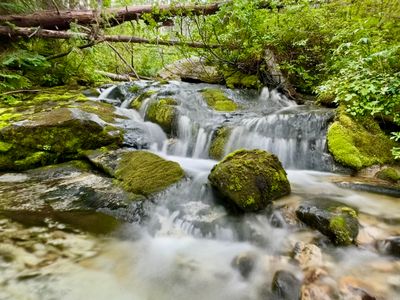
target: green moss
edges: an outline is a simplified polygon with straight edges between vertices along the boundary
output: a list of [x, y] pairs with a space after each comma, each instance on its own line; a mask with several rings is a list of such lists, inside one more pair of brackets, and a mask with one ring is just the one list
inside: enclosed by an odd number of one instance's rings
[[177, 103], [175, 99], [169, 98], [163, 98], [155, 102], [150, 104], [146, 113], [145, 119], [155, 123], [159, 125], [167, 134], [171, 134], [173, 130], [177, 115], [177, 111], [175, 106]]
[[15, 161], [15, 165], [16, 165], [18, 169], [25, 169], [34, 167], [39, 166], [43, 166], [49, 163], [49, 159], [51, 162], [53, 155], [50, 154], [46, 152], [40, 151], [33, 153], [25, 158], [24, 159]]
[[238, 105], [226, 96], [221, 90], [217, 89], [204, 89], [201, 93], [206, 102], [208, 106], [218, 111], [233, 111], [237, 110], [238, 106]]
[[377, 178], [395, 183], [400, 180], [400, 172], [398, 172], [395, 168], [389, 167], [386, 168], [378, 172], [376, 175]]
[[129, 87], [128, 90], [128, 91], [132, 93], [136, 93], [140, 91], [141, 87], [140, 87], [136, 85], [133, 85]]
[[290, 193], [290, 186], [285, 172], [276, 156], [265, 151], [259, 150], [246, 150], [240, 149], [228, 155], [212, 169], [209, 178], [211, 185], [218, 190], [222, 197], [231, 201], [243, 211], [254, 211], [264, 208], [273, 200]]
[[175, 162], [165, 160], [157, 155], [144, 151], [135, 151], [133, 152], [125, 153], [120, 161], [114, 176], [119, 180], [120, 180], [124, 188], [129, 192], [146, 196], [156, 192], [159, 192], [182, 179], [184, 175], [182, 168]]
[[141, 107], [143, 102], [147, 99], [151, 97], [152, 95], [156, 93], [156, 91], [155, 91], [150, 90], [143, 93], [133, 100], [130, 106], [132, 108], [136, 110], [140, 110]]
[[261, 87], [261, 83], [256, 75], [251, 75], [242, 73], [238, 71], [226, 70], [228, 71], [222, 72], [224, 73], [224, 77], [227, 87], [232, 88], [240, 88], [257, 89]]
[[115, 109], [112, 105], [105, 103], [101, 103], [91, 102], [86, 104], [77, 106], [76, 107], [86, 112], [95, 114], [100, 117], [103, 121], [110, 123], [114, 122], [117, 116], [115, 113]]
[[8, 143], [7, 143], [0, 141], [0, 152], [7, 152], [12, 148], [12, 144]]
[[368, 119], [357, 121], [339, 110], [337, 120], [329, 127], [327, 137], [328, 147], [335, 160], [345, 166], [358, 170], [364, 167], [370, 166], [374, 164], [380, 164], [389, 163], [393, 161], [391, 150], [394, 144], [381, 130], [373, 119]]
[[350, 245], [353, 241], [346, 221], [344, 217], [339, 215], [340, 216], [336, 216], [331, 219], [329, 224], [329, 228], [335, 236], [335, 243], [339, 245]]
[[209, 154], [210, 158], [212, 158], [218, 160], [222, 159], [224, 155], [224, 149], [227, 142], [231, 133], [231, 128], [226, 127], [222, 127], [217, 130], [214, 134], [212, 140], [209, 150]]

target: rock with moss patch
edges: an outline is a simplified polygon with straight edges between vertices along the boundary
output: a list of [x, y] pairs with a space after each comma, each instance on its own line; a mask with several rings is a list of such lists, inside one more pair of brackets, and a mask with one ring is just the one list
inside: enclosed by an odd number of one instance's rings
[[138, 196], [128, 193], [121, 188], [113, 184], [113, 180], [93, 172], [90, 165], [82, 161], [72, 161], [66, 163], [38, 168], [18, 173], [5, 173], [0, 176], [0, 193], [2, 196], [0, 200], [0, 214], [7, 212], [14, 215], [23, 212], [32, 214], [35, 213], [44, 218], [48, 216], [54, 217], [56, 214], [61, 217], [60, 212], [92, 212], [100, 210], [115, 216], [120, 215], [122, 218], [129, 217], [121, 211], [127, 208], [133, 200], [137, 199]]
[[380, 179], [394, 183], [398, 182], [400, 179], [400, 172], [396, 170], [397, 169], [391, 167], [387, 167], [387, 168], [380, 170], [375, 176]]
[[232, 88], [240, 88], [257, 89], [261, 87], [261, 83], [257, 76], [255, 75], [249, 74], [245, 74], [239, 71], [235, 70], [229, 70], [231, 69], [223, 71], [224, 77], [227, 87]]
[[210, 88], [208, 89], [204, 89], [201, 93], [208, 106], [213, 109], [219, 111], [227, 111], [229, 112], [237, 110], [238, 106], [238, 105], [226, 96], [223, 91], [219, 89]]
[[130, 107], [138, 111], [139, 111], [142, 105], [145, 100], [150, 98], [150, 97], [156, 93], [155, 91], [151, 90], [150, 90], [141, 94], [137, 97], [131, 102]]
[[168, 134], [172, 134], [176, 121], [177, 115], [178, 115], [176, 106], [177, 104], [176, 100], [172, 98], [162, 98], [155, 102], [151, 103], [148, 108], [146, 112], [145, 119], [152, 122], [157, 124]]
[[211, 144], [209, 150], [209, 154], [210, 158], [212, 158], [218, 160], [222, 159], [224, 155], [224, 150], [226, 143], [227, 143], [232, 130], [231, 129], [231, 128], [226, 127], [222, 127], [215, 131], [215, 132], [212, 138]]
[[178, 163], [166, 160], [150, 152], [144, 151], [130, 151], [121, 149], [114, 151], [103, 151], [99, 150], [86, 152], [87, 158], [99, 168], [118, 180], [123, 188], [127, 191], [136, 194], [146, 196], [159, 192], [176, 183], [184, 177], [184, 172]]
[[262, 150], [244, 150], [243, 149], [234, 152], [225, 157], [222, 161], [213, 168], [209, 176], [210, 183], [215, 189], [221, 197], [228, 205], [239, 208], [239, 210], [247, 212], [250, 211], [255, 211], [263, 209], [274, 200], [290, 193], [290, 185], [287, 178], [286, 173], [277, 157], [272, 154]]
[[377, 123], [371, 119], [361, 120], [357, 121], [343, 112], [343, 109], [339, 109], [335, 122], [329, 127], [327, 137], [328, 147], [335, 160], [342, 165], [358, 170], [364, 167], [370, 166], [374, 164], [380, 164], [389, 163], [393, 161], [391, 150], [395, 143], [382, 132]]
[[296, 211], [297, 217], [303, 222], [311, 227], [316, 229], [326, 236], [336, 245], [349, 245], [355, 242], [359, 230], [359, 226], [356, 212], [352, 209], [348, 207], [335, 207], [328, 209], [321, 209], [314, 206], [300, 206]]
[[13, 123], [5, 127], [0, 130], [0, 140], [2, 143], [0, 154], [0, 170], [22, 170], [54, 163], [61, 160], [75, 157], [82, 149], [93, 149], [112, 144], [118, 145], [122, 143], [122, 136], [121, 131], [103, 121], [100, 117], [95, 114], [89, 113], [77, 108], [58, 108], [50, 111], [41, 112], [30, 115], [28, 119]]

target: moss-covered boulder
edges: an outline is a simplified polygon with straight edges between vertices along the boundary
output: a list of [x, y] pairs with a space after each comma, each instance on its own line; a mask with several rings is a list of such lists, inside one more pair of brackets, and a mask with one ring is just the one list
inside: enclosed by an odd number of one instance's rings
[[154, 123], [158, 124], [167, 134], [172, 134], [176, 120], [178, 114], [176, 106], [177, 104], [176, 100], [172, 98], [162, 98], [157, 101], [150, 104], [146, 112], [145, 119]]
[[396, 170], [397, 169], [392, 167], [388, 167], [379, 171], [375, 176], [380, 179], [394, 183], [400, 181], [400, 172]]
[[227, 204], [238, 208], [242, 211], [256, 211], [264, 208], [274, 200], [290, 193], [290, 185], [286, 173], [277, 157], [272, 154], [262, 150], [242, 150], [244, 149], [233, 152], [227, 156], [212, 169], [208, 178], [213, 187]]
[[86, 156], [92, 163], [112, 177], [116, 178], [124, 189], [129, 192], [147, 197], [154, 193], [159, 192], [182, 179], [184, 175], [184, 172], [178, 163], [166, 160], [150, 152], [144, 151], [128, 151], [124, 150], [108, 151], [97, 150], [95, 151], [86, 151]]
[[54, 163], [64, 160], [73, 158], [77, 156], [81, 150], [88, 149], [95, 149], [107, 145], [118, 145], [122, 143], [122, 133], [116, 128], [107, 124], [98, 115], [86, 112], [81, 109], [75, 108], [57, 108], [52, 110], [26, 115], [27, 119], [18, 122], [14, 122], [0, 129], [0, 170], [22, 170]]
[[389, 163], [393, 161], [391, 150], [395, 143], [382, 132], [377, 123], [372, 119], [356, 120], [342, 111], [344, 109], [339, 109], [334, 123], [329, 127], [327, 137], [328, 147], [330, 152], [338, 163], [356, 170], [376, 164], [380, 164]]
[[303, 222], [311, 227], [316, 229], [326, 236], [336, 245], [349, 245], [355, 242], [359, 230], [359, 226], [356, 212], [352, 209], [348, 207], [335, 207], [328, 209], [321, 209], [314, 206], [308, 206], [304, 205], [299, 207], [296, 211], [297, 217]]
[[201, 93], [205, 101], [210, 108], [212, 108], [217, 111], [225, 111], [229, 112], [237, 110], [238, 106], [235, 102], [228, 98], [224, 93], [224, 92], [219, 89], [210, 88], [208, 89], [204, 89]]
[[213, 159], [219, 160], [223, 158], [224, 154], [224, 150], [226, 143], [227, 143], [232, 130], [228, 127], [222, 127], [215, 131], [213, 135], [211, 143], [209, 150], [209, 157]]

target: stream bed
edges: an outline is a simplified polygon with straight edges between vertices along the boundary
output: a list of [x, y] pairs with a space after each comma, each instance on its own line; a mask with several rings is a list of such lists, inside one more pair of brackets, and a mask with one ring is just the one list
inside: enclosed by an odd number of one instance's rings
[[[298, 105], [274, 91], [263, 90], [261, 94], [249, 91], [236, 91], [222, 88], [241, 108], [235, 113], [216, 112], [205, 105], [199, 92], [211, 85], [171, 82], [165, 85], [145, 81], [137, 83], [111, 87], [103, 91], [95, 100], [113, 103], [125, 118], [122, 125], [129, 129], [130, 122], [139, 123], [148, 135], [144, 140], [138, 140], [137, 133], [127, 131], [125, 139], [127, 148], [140, 146], [165, 158], [179, 163], [185, 172], [186, 178], [137, 207], [131, 206], [121, 213], [129, 222], [111, 220], [108, 211], [34, 214], [30, 212], [0, 212], [0, 299], [43, 300], [57, 299], [208, 300], [309, 299], [397, 299], [400, 292], [400, 265], [399, 254], [388, 251], [391, 238], [400, 236], [400, 203], [398, 197], [342, 188], [333, 183], [337, 179], [346, 177], [344, 168], [337, 166], [327, 152], [325, 138], [327, 127], [333, 116], [333, 111], [306, 105]], [[208, 175], [217, 161], [209, 158], [209, 149], [215, 132], [222, 127], [230, 127], [230, 135], [223, 149], [224, 154], [243, 148], [268, 150], [277, 155], [287, 171], [292, 190], [292, 194], [273, 202], [272, 206], [261, 212], [242, 215], [233, 214], [220, 204], [208, 184]], [[24, 198], [39, 204], [61, 196], [72, 201], [72, 196], [84, 192], [95, 200], [110, 192], [110, 180], [99, 175], [71, 170], [51, 173], [45, 180], [31, 171], [0, 174], [0, 197]], [[360, 227], [356, 245], [341, 247], [334, 246], [324, 235], [307, 227], [296, 219], [295, 210], [301, 204], [327, 206], [339, 203], [357, 210]], [[160, 96], [173, 97], [178, 103], [178, 116], [172, 138], [163, 132], [159, 126], [144, 120], [147, 107]], [[138, 112], [129, 108], [139, 92], [154, 91], [142, 104]], [[116, 191], [111, 199], [120, 199]], [[138, 218], [129, 218], [129, 214], [138, 214]]]

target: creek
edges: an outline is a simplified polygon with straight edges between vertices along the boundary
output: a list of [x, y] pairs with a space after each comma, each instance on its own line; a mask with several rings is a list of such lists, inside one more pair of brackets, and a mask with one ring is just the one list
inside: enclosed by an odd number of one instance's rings
[[[121, 121], [126, 128], [125, 147], [144, 147], [165, 158], [179, 163], [187, 174], [187, 178], [142, 205], [140, 222], [124, 223], [107, 235], [94, 234], [68, 226], [58, 219], [48, 218], [42, 225], [25, 223], [3, 215], [0, 219], [1, 236], [0, 254], [12, 248], [16, 257], [12, 260], [0, 259], [0, 299], [62, 299], [219, 300], [228, 299], [237, 300], [277, 299], [270, 291], [274, 275], [279, 270], [288, 271], [303, 284], [303, 299], [396, 299], [400, 291], [400, 261], [384, 251], [385, 244], [380, 242], [392, 236], [400, 236], [400, 200], [393, 196], [343, 189], [334, 184], [335, 179], [347, 176], [341, 173], [347, 171], [336, 164], [328, 153], [325, 138], [327, 129], [334, 116], [333, 110], [316, 107], [311, 104], [299, 105], [276, 92], [264, 88], [262, 92], [233, 90], [219, 87], [240, 106], [236, 112], [218, 112], [209, 108], [199, 92], [212, 85], [174, 82], [166, 84], [144, 81], [107, 87], [93, 100], [111, 102], [125, 118]], [[219, 204], [207, 183], [210, 170], [218, 162], [209, 158], [209, 149], [216, 131], [222, 127], [230, 128], [230, 135], [223, 149], [224, 154], [243, 148], [268, 150], [277, 155], [287, 171], [292, 190], [291, 195], [278, 200], [266, 211], [243, 215], [232, 214]], [[299, 223], [295, 216], [295, 208], [304, 203], [326, 205], [340, 203], [357, 209], [360, 228], [357, 246], [335, 247], [322, 234]], [[144, 120], [149, 105], [161, 97], [172, 97], [177, 101], [178, 116], [170, 139], [157, 125]], [[315, 262], [306, 268], [293, 258], [293, 251], [301, 243], [313, 243], [320, 249], [309, 258]], [[0, 184], [9, 186], [27, 180], [22, 173], [0, 174]], [[147, 91], [151, 91], [138, 112], [128, 108], [134, 98]], [[131, 124], [139, 124], [147, 136], [138, 139], [137, 132], [129, 131]], [[29, 249], [18, 244], [18, 237], [31, 245]]]

